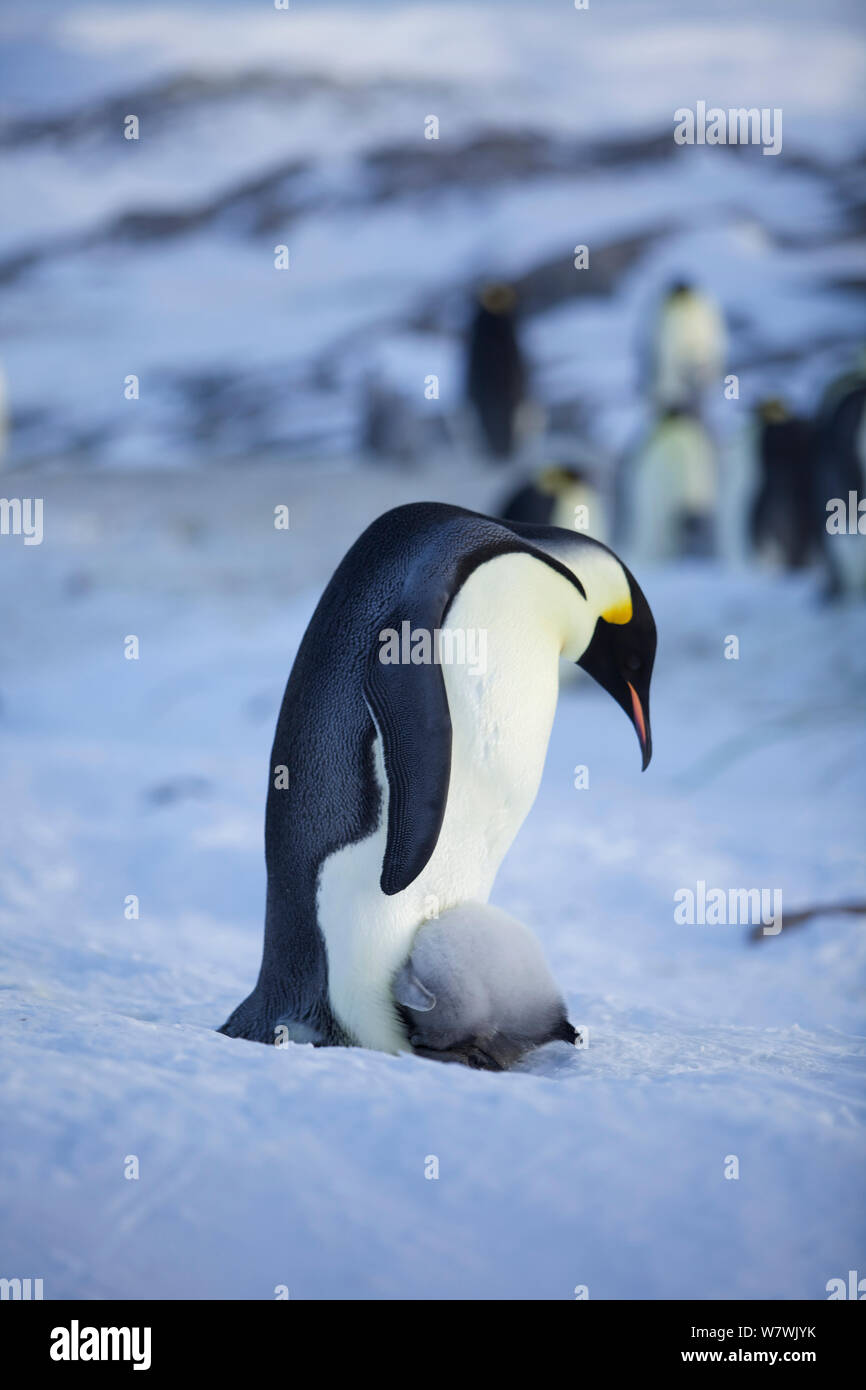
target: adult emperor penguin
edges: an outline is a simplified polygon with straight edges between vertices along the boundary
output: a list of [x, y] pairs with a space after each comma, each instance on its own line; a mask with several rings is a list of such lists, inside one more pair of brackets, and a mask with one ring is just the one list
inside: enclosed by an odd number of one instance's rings
[[724, 322], [714, 300], [685, 281], [676, 281], [666, 293], [656, 316], [650, 350], [650, 393], [657, 408], [695, 411], [699, 409], [703, 392], [721, 378], [726, 350], [726, 340]]
[[636, 728], [645, 768], [650, 759], [649, 689], [656, 642], [654, 619], [638, 584], [610, 549], [578, 532], [504, 522], [448, 505], [418, 502], [389, 511], [366, 530], [337, 568], [310, 621], [287, 684], [274, 738], [265, 830], [268, 881], [263, 959], [257, 985], [220, 1031], [265, 1042], [278, 1039], [359, 1045], [394, 1053], [412, 1048], [391, 991], [420, 923], [465, 901], [486, 903], [497, 871], [538, 790], [557, 700], [559, 655], [578, 663], [621, 704]]
[[756, 440], [759, 471], [759, 484], [752, 501], [749, 518], [749, 533], [753, 548], [762, 560], [792, 569], [805, 567], [817, 552], [823, 516], [818, 513], [814, 475], [813, 428], [810, 421], [792, 414], [781, 400], [770, 397], [758, 407]]
[[478, 304], [470, 329], [467, 348], [466, 395], [476, 413], [483, 441], [489, 454], [500, 459], [507, 459], [514, 451], [517, 414], [526, 394], [527, 372], [518, 340], [514, 316], [517, 295], [508, 284], [491, 283], [484, 286], [479, 293]]
[[0, 365], [0, 463], [1, 465], [6, 447], [8, 428], [7, 391], [5, 378], [2, 367]]
[[717, 496], [717, 467], [713, 442], [698, 417], [672, 408], [656, 421], [636, 453], [624, 462], [619, 480], [619, 531], [625, 553], [638, 563], [662, 563], [684, 555], [704, 555], [712, 552], [715, 543], [714, 524]]
[[866, 492], [866, 369], [860, 369], [828, 387], [819, 410], [815, 430], [817, 508], [821, 517], [819, 536], [826, 575], [825, 598], [866, 597], [866, 515], [862, 509]]
[[606, 539], [606, 523], [603, 506], [598, 489], [589, 474], [581, 468], [570, 464], [549, 464], [526, 480], [518, 489], [510, 492], [496, 513], [507, 521], [530, 522], [588, 531], [597, 539]]

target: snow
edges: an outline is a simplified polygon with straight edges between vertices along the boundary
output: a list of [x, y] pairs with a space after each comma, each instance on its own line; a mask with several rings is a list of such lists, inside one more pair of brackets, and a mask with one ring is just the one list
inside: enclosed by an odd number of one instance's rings
[[[784, 911], [866, 899], [863, 822], [866, 763], [866, 607], [821, 607], [815, 577], [690, 564], [638, 573], [660, 627], [648, 772], [623, 712], [586, 679], [566, 672], [541, 791], [495, 883], [494, 902], [535, 930], [587, 1048], [552, 1044], [501, 1076], [355, 1049], [265, 1048], [216, 1033], [258, 971], [264, 902], [263, 811], [273, 726], [293, 656], [323, 585], [361, 529], [389, 506], [424, 497], [490, 511], [517, 480], [462, 455], [460, 335], [470, 287], [479, 276], [533, 277], [587, 243], [591, 264], [632, 237], [640, 251], [605, 291], [552, 293], [522, 324], [541, 405], [574, 407], [589, 436], [579, 447], [606, 464], [646, 423], [638, 397], [638, 343], [662, 286], [684, 275], [714, 294], [725, 313], [742, 400], [709, 403], [731, 491], [752, 404], [771, 393], [809, 410], [862, 338], [862, 308], [843, 285], [862, 281], [862, 99], [866, 44], [855, 0], [728, 0], [718, 16], [678, 0], [624, 0], [578, 12], [565, 0], [407, 5], [209, 0], [127, 6], [37, 0], [2, 13], [0, 180], [12, 191], [0, 236], [5, 310], [0, 346], [12, 414], [3, 495], [45, 498], [43, 544], [0, 535], [4, 646], [0, 682], [0, 1277], [43, 1278], [46, 1298], [274, 1298], [469, 1298], [638, 1298], [826, 1298], [826, 1281], [865, 1267], [863, 1205], [866, 916], [823, 914], [755, 941], [748, 925], [678, 925], [674, 896], [684, 888], [781, 890]], [[437, 373], [452, 446], [398, 471], [364, 466], [352, 445], [369, 374], [414, 406], [409, 432], [429, 423], [423, 381]], [[643, 154], [640, 141], [672, 132], [674, 110], [697, 103], [784, 108], [783, 154], [688, 148]], [[163, 237], [129, 236], [124, 217], [211, 212]], [[467, 175], [478, 137], [501, 141], [492, 176], [478, 188]], [[123, 141], [118, 111], [140, 111], [142, 140]], [[520, 138], [529, 134], [550, 162], [523, 169]], [[275, 281], [274, 246], [287, 239], [293, 269]], [[422, 139], [428, 112], [442, 122], [435, 152]], [[430, 186], [400, 182], [416, 155]], [[274, 530], [275, 506], [290, 507], [291, 530]], [[128, 373], [141, 377], [140, 400], [123, 398]], [[140, 660], [123, 658], [127, 636], [139, 637]]]
[[[640, 574], [661, 634], [653, 694], [654, 762], [642, 776], [635, 734], [613, 702], [586, 679], [564, 683], [540, 795], [498, 878], [493, 900], [537, 931], [575, 1023], [589, 1031], [586, 1049], [553, 1044], [501, 1076], [355, 1049], [265, 1048], [214, 1031], [251, 986], [259, 963], [264, 893], [262, 818], [272, 727], [294, 652], [323, 582], [362, 526], [389, 505], [426, 496], [488, 509], [505, 487], [500, 474], [460, 461], [415, 474], [320, 463], [304, 472], [260, 464], [190, 473], [41, 474], [46, 536], [41, 547], [2, 538], [0, 584], [7, 597], [0, 719], [2, 806], [2, 1274], [44, 1278], [46, 1298], [271, 1298], [280, 1284], [295, 1298], [571, 1298], [582, 1283], [592, 1298], [826, 1298], [825, 1282], [863, 1264], [865, 918], [826, 915], [754, 942], [747, 926], [677, 926], [673, 894], [689, 886], [781, 888], [785, 909], [866, 898], [863, 835], [865, 611], [819, 606], [813, 580], [696, 565]], [[291, 506], [291, 531], [273, 530], [273, 506]], [[123, 659], [127, 635], [140, 637], [140, 660]], [[739, 661], [723, 657], [728, 635], [740, 637]], [[26, 492], [34, 479], [11, 473], [5, 486]], [[123, 916], [128, 894], [140, 898], [139, 920]], [[574, 788], [575, 766], [589, 767], [589, 788]], [[140, 1179], [124, 1178], [127, 1156], [139, 1157]], [[729, 1155], [739, 1158], [739, 1180], [723, 1177]]]
[[[638, 238], [637, 260], [606, 294], [567, 294], [555, 310], [526, 318], [542, 403], [577, 401], [600, 448], [617, 448], [639, 423], [618, 404], [632, 384], [628, 366], [649, 305], [672, 276], [691, 275], [719, 299], [731, 323], [731, 371], [741, 374], [743, 402], [783, 393], [797, 408], [811, 408], [828, 377], [846, 367], [862, 334], [861, 307], [835, 288], [840, 278], [863, 280], [864, 248], [856, 239], [866, 45], [854, 3], [777, 0], [728, 0], [720, 17], [680, 0], [624, 0], [578, 12], [569, 3], [295, 4], [286, 12], [261, 2], [105, 5], [73, 0], [61, 7], [38, 0], [1, 16], [3, 112], [17, 117], [0, 136], [0, 180], [13, 191], [0, 236], [0, 268], [6, 303], [0, 346], [17, 423], [11, 446], [19, 463], [116, 468], [193, 467], [206, 437], [211, 457], [245, 457], [231, 423], [221, 429], [201, 397], [201, 377], [222, 375], [234, 387], [250, 450], [309, 458], [311, 438], [326, 452], [347, 453], [359, 435], [358, 374], [392, 355], [399, 361], [390, 383], [425, 414], [424, 379], [438, 368], [439, 352], [398, 354], [420, 308], [465, 302], [479, 276], [526, 276], [548, 262], [570, 264], [575, 244], [589, 245], [593, 260], [621, 238]], [[699, 101], [783, 109], [783, 153], [674, 146], [674, 111]], [[474, 139], [500, 142], [481, 188], [468, 178]], [[509, 144], [529, 136], [552, 158], [550, 166], [525, 166]], [[440, 410], [454, 415], [462, 377], [445, 369]], [[122, 395], [126, 375], [140, 376], [142, 410]], [[140, 116], [140, 140], [123, 139], [124, 115]], [[290, 246], [291, 270], [273, 268], [277, 245]], [[423, 139], [429, 113], [441, 121], [438, 143]], [[160, 235], [141, 232], [141, 217], [165, 218]], [[444, 354], [457, 349], [459, 326], [451, 322]], [[422, 171], [420, 189], [399, 175], [406, 167]], [[378, 196], [383, 169], [395, 180]], [[660, 142], [645, 158], [640, 141]]]

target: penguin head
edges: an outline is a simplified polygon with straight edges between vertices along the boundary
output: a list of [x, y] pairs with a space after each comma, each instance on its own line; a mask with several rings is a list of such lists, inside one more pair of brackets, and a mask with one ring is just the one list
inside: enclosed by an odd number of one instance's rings
[[594, 564], [590, 569], [579, 569], [588, 600], [599, 613], [591, 640], [576, 663], [603, 687], [625, 711], [635, 728], [642, 753], [642, 770], [646, 769], [653, 754], [649, 712], [649, 693], [657, 640], [656, 627], [648, 602], [630, 571], [607, 548], [599, 546], [598, 550], [606, 557], [605, 565]]
[[790, 418], [790, 412], [782, 399], [777, 397], [771, 397], [765, 399], [758, 404], [757, 413], [758, 420], [762, 426], [779, 424], [784, 422]]
[[693, 295], [694, 291], [692, 284], [684, 279], [672, 281], [666, 293], [666, 299], [670, 302], [681, 301]]
[[536, 480], [536, 485], [539, 491], [547, 495], [556, 497], [565, 495], [577, 485], [589, 483], [588, 477], [583, 471], [570, 465], [556, 464], [551, 464], [542, 469]]
[[490, 282], [484, 284], [478, 293], [479, 304], [489, 313], [497, 316], [510, 314], [516, 306], [516, 294], [512, 286], [505, 282]]

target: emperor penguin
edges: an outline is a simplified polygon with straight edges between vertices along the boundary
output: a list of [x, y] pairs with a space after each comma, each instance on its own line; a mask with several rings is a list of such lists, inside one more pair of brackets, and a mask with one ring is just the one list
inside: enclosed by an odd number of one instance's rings
[[497, 513], [504, 519], [510, 521], [540, 523], [564, 528], [588, 531], [596, 539], [605, 540], [607, 527], [604, 508], [598, 488], [584, 469], [568, 464], [550, 464], [543, 468], [507, 497]]
[[632, 575], [607, 547], [578, 532], [501, 521], [446, 504], [418, 503], [397, 507], [376, 520], [350, 549], [326, 588], [299, 647], [284, 695], [273, 743], [265, 825], [267, 892], [263, 957], [257, 984], [220, 1031], [266, 1043], [287, 1040], [362, 1046], [395, 1054], [412, 1048], [391, 989], [421, 923], [466, 902], [487, 903], [499, 865], [536, 798], [557, 701], [559, 656], [576, 662], [609, 692], [633, 722], [646, 768], [651, 756], [649, 693], [656, 643], [655, 625], [648, 603]]
[[664, 410], [698, 411], [705, 391], [722, 377], [726, 350], [726, 336], [723, 318], [714, 300], [685, 281], [676, 281], [667, 292], [656, 315], [650, 350], [650, 394], [656, 409]]
[[370, 373], [364, 384], [360, 432], [360, 447], [364, 453], [378, 460], [383, 459], [405, 464], [415, 462], [417, 454], [417, 430], [406, 400], [400, 393], [388, 387], [383, 380]]
[[482, 288], [470, 330], [467, 349], [466, 396], [476, 413], [486, 449], [494, 458], [507, 459], [514, 452], [517, 415], [526, 394], [527, 376], [524, 360], [518, 341], [514, 317], [517, 296], [511, 286], [503, 283], [489, 283]]
[[749, 533], [753, 549], [763, 560], [791, 569], [804, 568], [816, 554], [820, 522], [816, 502], [814, 475], [813, 429], [810, 421], [792, 414], [780, 399], [770, 398], [758, 407], [757, 456], [759, 482], [750, 508]]
[[557, 1040], [574, 1044], [577, 1033], [567, 1018], [564, 1004], [538, 941], [528, 927], [491, 905], [466, 901], [420, 926], [413, 940], [410, 957], [395, 979], [394, 995], [415, 1053], [435, 1059], [493, 1071], [506, 1069], [532, 1048]]
[[820, 537], [826, 575], [825, 598], [866, 597], [866, 371], [861, 370], [828, 387], [818, 413], [815, 429], [817, 508], [821, 518]]
[[0, 366], [0, 466], [2, 464], [7, 442], [8, 426], [7, 392], [6, 381], [2, 366]]
[[704, 426], [694, 415], [677, 409], [669, 409], [657, 420], [639, 450], [622, 471], [619, 492], [621, 516], [619, 522], [624, 551], [637, 563], [659, 563], [683, 556], [712, 553], [715, 543], [714, 528], [717, 500], [717, 466], [714, 446]]

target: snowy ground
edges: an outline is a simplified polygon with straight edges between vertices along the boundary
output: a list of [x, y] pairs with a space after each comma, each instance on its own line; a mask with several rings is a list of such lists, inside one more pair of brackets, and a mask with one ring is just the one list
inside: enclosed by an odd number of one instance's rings
[[[512, 1074], [494, 1075], [356, 1050], [266, 1049], [213, 1031], [251, 986], [259, 960], [264, 880], [261, 841], [267, 759], [276, 711], [295, 648], [323, 581], [360, 527], [388, 505], [424, 495], [486, 507], [498, 491], [496, 477], [452, 467], [429, 477], [349, 470], [299, 476], [270, 466], [192, 475], [44, 476], [45, 542], [32, 548], [9, 536], [0, 548], [0, 592], [6, 595], [0, 705], [3, 897], [0, 1275], [44, 1278], [46, 1297], [270, 1297], [284, 1284], [293, 1298], [569, 1298], [584, 1284], [592, 1297], [825, 1297], [826, 1280], [866, 1266], [862, 1193], [864, 1152], [863, 1015], [866, 918], [826, 916], [753, 943], [743, 926], [676, 926], [673, 893], [694, 886], [781, 888], [785, 908], [866, 897], [863, 845], [865, 610], [819, 608], [813, 583], [698, 568], [641, 575], [661, 630], [653, 709], [655, 760], [642, 777], [634, 734], [620, 711], [588, 681], [564, 685], [541, 794], [499, 877], [494, 899], [538, 930], [576, 1021], [590, 1030], [588, 1050], [553, 1045]], [[275, 533], [270, 517], [277, 502], [291, 505], [292, 530]], [[139, 635], [140, 661], [123, 659], [126, 635]], [[724, 660], [724, 638], [739, 636], [740, 660]], [[575, 765], [590, 767], [589, 789], [573, 788]], [[123, 917], [127, 894], [140, 897], [139, 920]], [[124, 1179], [126, 1156], [139, 1157], [140, 1180]], [[739, 1158], [739, 1180], [723, 1177], [729, 1155]], [[439, 1180], [424, 1178], [429, 1155], [438, 1157]]]

